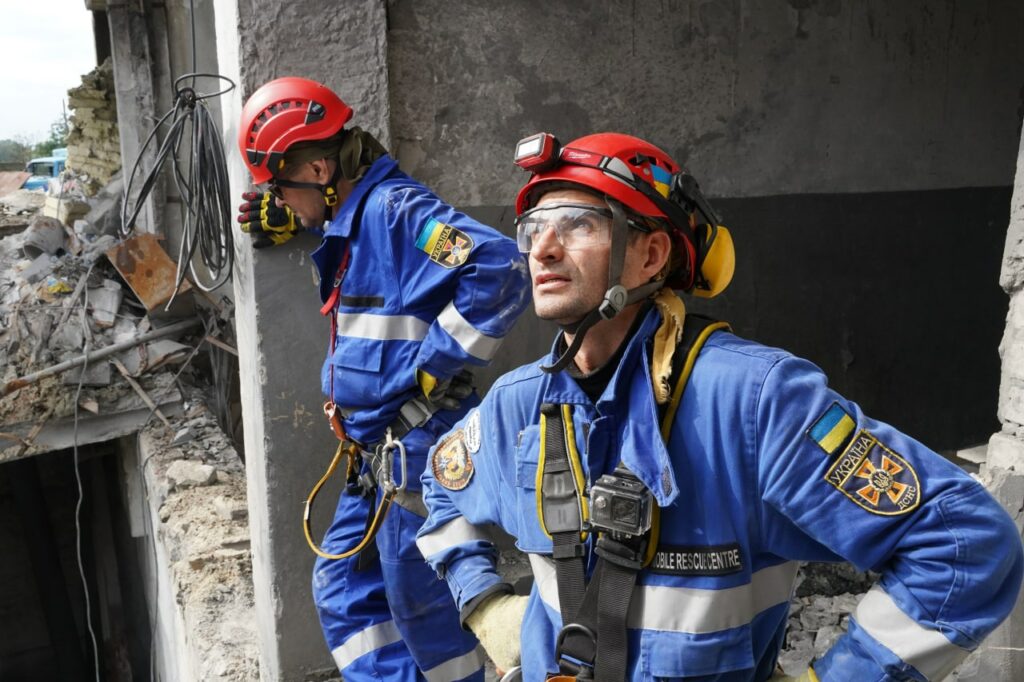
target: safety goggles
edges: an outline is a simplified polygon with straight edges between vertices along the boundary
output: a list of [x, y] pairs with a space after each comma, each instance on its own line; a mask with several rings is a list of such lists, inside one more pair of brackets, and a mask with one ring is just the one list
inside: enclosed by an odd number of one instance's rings
[[273, 177], [267, 184], [266, 190], [275, 197], [283, 200], [283, 195], [282, 188], [307, 189], [319, 189], [320, 186], [313, 183], [299, 182]]
[[[535, 242], [549, 227], [553, 227], [557, 241], [565, 250], [577, 250], [611, 243], [612, 214], [609, 208], [581, 204], [565, 203], [543, 205], [524, 212], [516, 218], [517, 238], [518, 249], [522, 253], [530, 253]], [[626, 220], [629, 227], [649, 233], [650, 229], [632, 220]]]

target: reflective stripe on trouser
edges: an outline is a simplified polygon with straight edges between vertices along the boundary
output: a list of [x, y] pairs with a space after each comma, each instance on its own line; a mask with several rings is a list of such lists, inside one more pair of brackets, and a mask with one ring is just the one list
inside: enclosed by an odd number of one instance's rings
[[[426, 681], [431, 682], [462, 680], [483, 681], [482, 660], [475, 638], [460, 627], [456, 608], [446, 584], [437, 578], [415, 547], [415, 535], [423, 519], [393, 504], [377, 537], [380, 559], [360, 571], [356, 570], [357, 558], [333, 561], [318, 559], [314, 568], [313, 593], [327, 643], [346, 682], [366, 680]], [[369, 502], [354, 495], [341, 495], [333, 524], [325, 536], [323, 548], [334, 552], [352, 546], [363, 534]]]
[[[749, 584], [719, 590], [653, 585], [638, 585], [634, 589], [627, 618], [627, 628], [696, 634], [712, 633], [750, 624], [758, 614], [772, 607], [790, 601], [799, 562], [787, 562], [754, 572]], [[560, 610], [554, 562], [547, 556], [530, 554], [529, 559], [535, 578], [536, 588], [542, 601], [558, 614]]]

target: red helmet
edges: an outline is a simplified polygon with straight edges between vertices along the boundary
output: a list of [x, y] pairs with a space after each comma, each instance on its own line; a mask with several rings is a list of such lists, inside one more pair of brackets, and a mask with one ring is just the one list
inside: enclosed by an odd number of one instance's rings
[[[681, 169], [664, 151], [645, 141], [629, 135], [617, 133], [600, 133], [582, 137], [567, 144], [557, 153], [558, 163], [553, 167], [536, 172], [518, 194], [516, 202], [517, 215], [530, 208], [539, 185], [555, 182], [568, 182], [591, 188], [597, 193], [610, 196], [640, 215], [668, 219], [667, 215], [650, 199], [633, 186], [636, 181], [646, 182], [664, 197], [668, 197], [672, 175]], [[588, 165], [576, 165], [575, 160]]]
[[303, 141], [324, 139], [336, 134], [351, 117], [353, 112], [334, 92], [321, 83], [304, 78], [285, 77], [268, 82], [256, 90], [243, 107], [239, 133], [239, 145], [243, 158], [256, 184], [268, 182], [282, 166], [284, 154], [292, 144]]

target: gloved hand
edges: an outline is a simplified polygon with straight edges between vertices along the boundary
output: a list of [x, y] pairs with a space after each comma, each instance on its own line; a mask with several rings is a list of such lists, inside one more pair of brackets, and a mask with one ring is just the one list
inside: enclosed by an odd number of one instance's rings
[[769, 682], [820, 682], [814, 671], [810, 666], [803, 674], [798, 677], [792, 677], [778, 672], [771, 678]]
[[479, 640], [484, 649], [499, 671], [506, 671], [519, 664], [521, 627], [527, 603], [529, 597], [507, 594], [495, 594], [478, 605], [466, 619], [466, 623]]
[[425, 370], [416, 369], [417, 382], [426, 398], [431, 402], [438, 405], [443, 409], [452, 410], [458, 408], [462, 401], [470, 395], [474, 390], [472, 373], [467, 369], [463, 369], [453, 377], [439, 380]]
[[240, 205], [238, 218], [242, 231], [250, 235], [254, 249], [283, 244], [293, 237], [295, 233], [304, 229], [288, 207], [281, 208], [277, 206], [273, 196], [268, 192], [244, 192], [241, 197], [246, 201]]

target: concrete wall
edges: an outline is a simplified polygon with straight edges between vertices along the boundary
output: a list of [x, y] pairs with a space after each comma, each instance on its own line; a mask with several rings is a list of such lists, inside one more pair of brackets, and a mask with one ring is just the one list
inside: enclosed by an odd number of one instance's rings
[[[1006, 302], [997, 280], [1022, 109], [1024, 8], [1015, 0], [963, 3], [816, 0], [769, 1], [541, 2], [351, 0], [328, 11], [314, 1], [215, 0], [219, 69], [241, 85], [222, 105], [229, 150], [233, 154], [240, 102], [266, 79], [298, 74], [325, 81], [356, 109], [355, 122], [391, 142], [403, 167], [463, 209], [509, 232], [513, 194], [525, 178], [509, 161], [515, 140], [542, 129], [568, 140], [591, 131], [616, 129], [648, 137], [684, 162], [716, 200], [737, 240], [739, 268], [733, 287], [721, 300], [698, 307], [730, 320], [740, 333], [810, 356], [831, 375], [836, 388], [941, 450], [981, 441], [996, 428], [997, 355]], [[329, 666], [307, 587], [312, 558], [300, 537], [300, 503], [334, 448], [319, 415], [318, 373], [327, 333], [309, 277], [310, 237], [256, 253], [240, 242], [235, 280], [256, 590], [264, 679], [298, 680]], [[545, 351], [554, 329], [525, 318], [484, 381]], [[337, 490], [324, 490], [318, 527], [323, 529]], [[245, 187], [241, 164], [234, 158], [232, 196]]]
[[[510, 202], [526, 177], [509, 162], [516, 139], [543, 129], [566, 141], [596, 130], [622, 130], [653, 140], [689, 168], [720, 208], [737, 241], [738, 269], [731, 290], [716, 302], [692, 306], [729, 320], [739, 333], [808, 356], [828, 373], [836, 389], [861, 402], [873, 415], [896, 423], [941, 451], [983, 441], [994, 427], [998, 345], [1006, 302], [996, 283], [1022, 108], [1024, 6], [1012, 0], [973, 3], [705, 0], [588, 3], [526, 1], [517, 3], [461, 2], [457, 23], [441, 0], [392, 0], [389, 7], [392, 131], [402, 166], [468, 212], [511, 230]], [[495, 364], [500, 370], [546, 351], [551, 332], [520, 328], [521, 353], [506, 355]]]
[[[312, 283], [312, 266], [307, 256], [318, 241], [305, 234], [278, 248], [254, 252], [240, 232], [234, 284], [243, 409], [256, 604], [259, 621], [261, 675], [264, 680], [302, 680], [334, 667], [319, 628], [310, 590], [313, 556], [304, 541], [301, 527], [302, 501], [332, 457], [337, 444], [322, 418], [319, 372], [329, 334], [328, 322], [319, 315], [320, 302]], [[333, 88], [358, 112], [353, 122], [378, 134], [382, 141], [388, 140], [386, 21], [383, 3], [370, 0], [347, 1], [341, 11], [325, 12], [323, 4], [309, 1], [282, 3], [217, 0], [215, 7], [220, 70], [240, 84], [238, 90], [221, 100], [227, 149], [232, 168], [232, 197], [237, 197], [250, 185], [237, 151], [237, 131], [242, 102], [261, 84], [276, 77], [298, 75], [320, 80]], [[332, 517], [341, 487], [327, 486], [320, 495], [314, 526], [321, 534]]]

